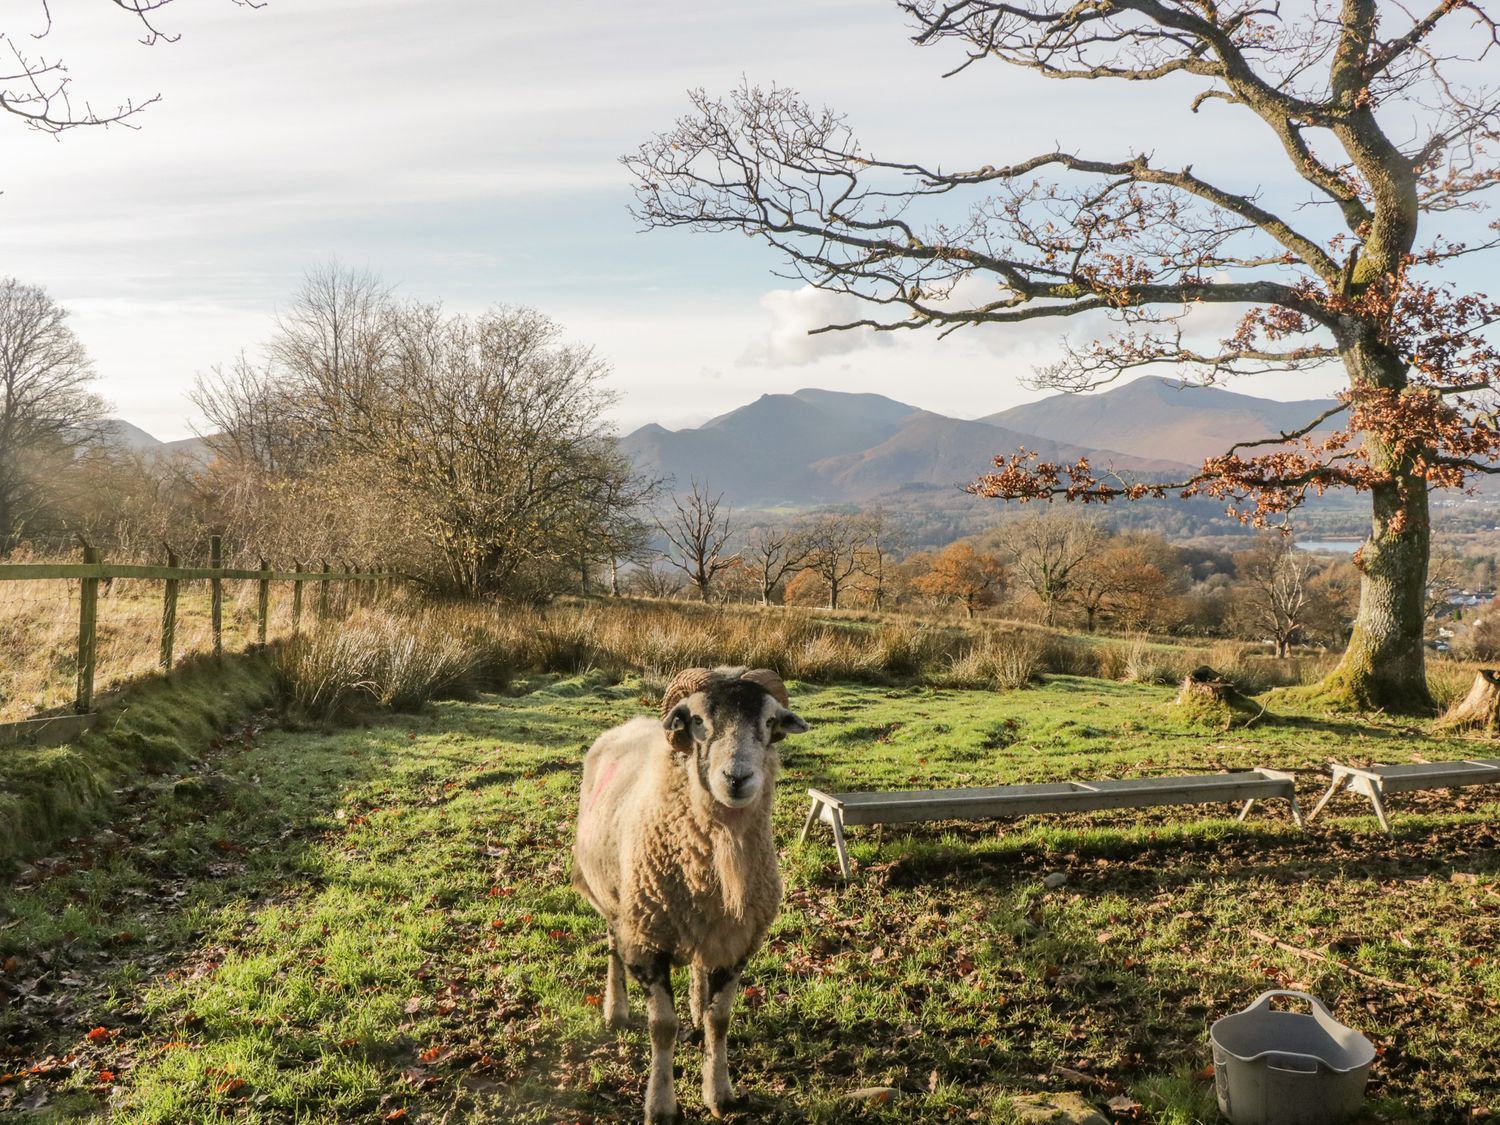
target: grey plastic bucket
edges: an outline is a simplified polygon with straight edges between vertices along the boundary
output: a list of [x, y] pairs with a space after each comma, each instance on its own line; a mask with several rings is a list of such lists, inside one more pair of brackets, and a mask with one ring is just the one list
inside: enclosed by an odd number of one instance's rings
[[[1210, 1030], [1219, 1110], [1235, 1125], [1319, 1125], [1341, 1121], [1357, 1113], [1365, 1101], [1365, 1087], [1376, 1050], [1362, 1034], [1338, 1022], [1317, 998], [1299, 991], [1273, 990], [1263, 993], [1244, 1010], [1215, 1021]], [[1297, 997], [1308, 1002], [1312, 1014], [1271, 1010], [1270, 1000], [1279, 996]]]

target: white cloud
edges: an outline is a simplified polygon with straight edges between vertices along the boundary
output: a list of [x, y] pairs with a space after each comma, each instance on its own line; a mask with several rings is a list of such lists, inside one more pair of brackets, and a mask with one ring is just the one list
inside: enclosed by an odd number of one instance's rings
[[747, 347], [740, 361], [743, 365], [776, 367], [806, 365], [830, 356], [847, 355], [875, 347], [889, 347], [895, 342], [893, 333], [861, 328], [812, 334], [814, 330], [833, 324], [869, 318], [880, 319], [878, 308], [853, 297], [805, 285], [797, 289], [776, 289], [764, 294], [758, 302], [771, 321], [762, 335]]

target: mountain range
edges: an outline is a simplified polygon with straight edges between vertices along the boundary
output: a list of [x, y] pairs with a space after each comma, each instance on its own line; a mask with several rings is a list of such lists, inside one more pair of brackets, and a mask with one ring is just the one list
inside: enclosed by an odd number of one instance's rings
[[1238, 441], [1271, 436], [1302, 426], [1335, 403], [1331, 400], [1278, 401], [1146, 376], [1104, 392], [1087, 395], [1057, 395], [974, 420], [948, 417], [879, 395], [807, 389], [790, 394], [770, 394], [697, 427], [673, 431], [651, 423], [620, 439], [621, 448], [643, 469], [674, 480], [679, 489], [698, 479], [736, 505], [768, 507], [868, 501], [912, 486], [951, 487], [971, 481], [991, 468], [994, 456], [1025, 447], [1047, 460], [1071, 462], [1086, 456], [1095, 470], [1114, 469], [1148, 479], [1178, 478]]
[[[807, 388], [790, 394], [768, 394], [694, 428], [671, 430], [651, 423], [619, 439], [621, 448], [639, 468], [671, 480], [679, 490], [698, 480], [736, 506], [767, 508], [867, 502], [900, 492], [949, 491], [989, 471], [995, 457], [1025, 447], [1047, 460], [1071, 462], [1086, 456], [1096, 470], [1112, 469], [1155, 481], [1181, 477], [1237, 441], [1272, 436], [1299, 427], [1333, 405], [1333, 400], [1278, 401], [1155, 377], [1144, 377], [1093, 395], [1060, 394], [976, 419], [953, 418], [881, 395]], [[201, 438], [164, 442], [118, 418], [109, 422], [108, 440], [133, 452], [204, 460], [209, 455]]]
[[139, 427], [121, 419], [109, 419], [103, 423], [103, 441], [125, 451], [169, 458], [184, 457], [205, 462], [209, 455], [208, 448], [201, 438], [195, 437], [163, 442]]

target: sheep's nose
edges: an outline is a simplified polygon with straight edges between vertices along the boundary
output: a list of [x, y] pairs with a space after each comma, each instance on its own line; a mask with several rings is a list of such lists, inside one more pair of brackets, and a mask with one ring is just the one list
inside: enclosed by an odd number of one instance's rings
[[725, 777], [730, 789], [731, 793], [737, 796], [754, 778], [754, 772], [738, 773], [725, 772]]

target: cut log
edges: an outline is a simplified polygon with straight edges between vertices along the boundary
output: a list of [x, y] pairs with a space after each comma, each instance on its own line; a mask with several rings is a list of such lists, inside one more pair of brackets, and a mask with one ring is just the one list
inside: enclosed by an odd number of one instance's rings
[[1468, 694], [1445, 713], [1437, 724], [1444, 728], [1462, 727], [1484, 730], [1490, 732], [1500, 732], [1500, 670], [1481, 669], [1477, 672]]

